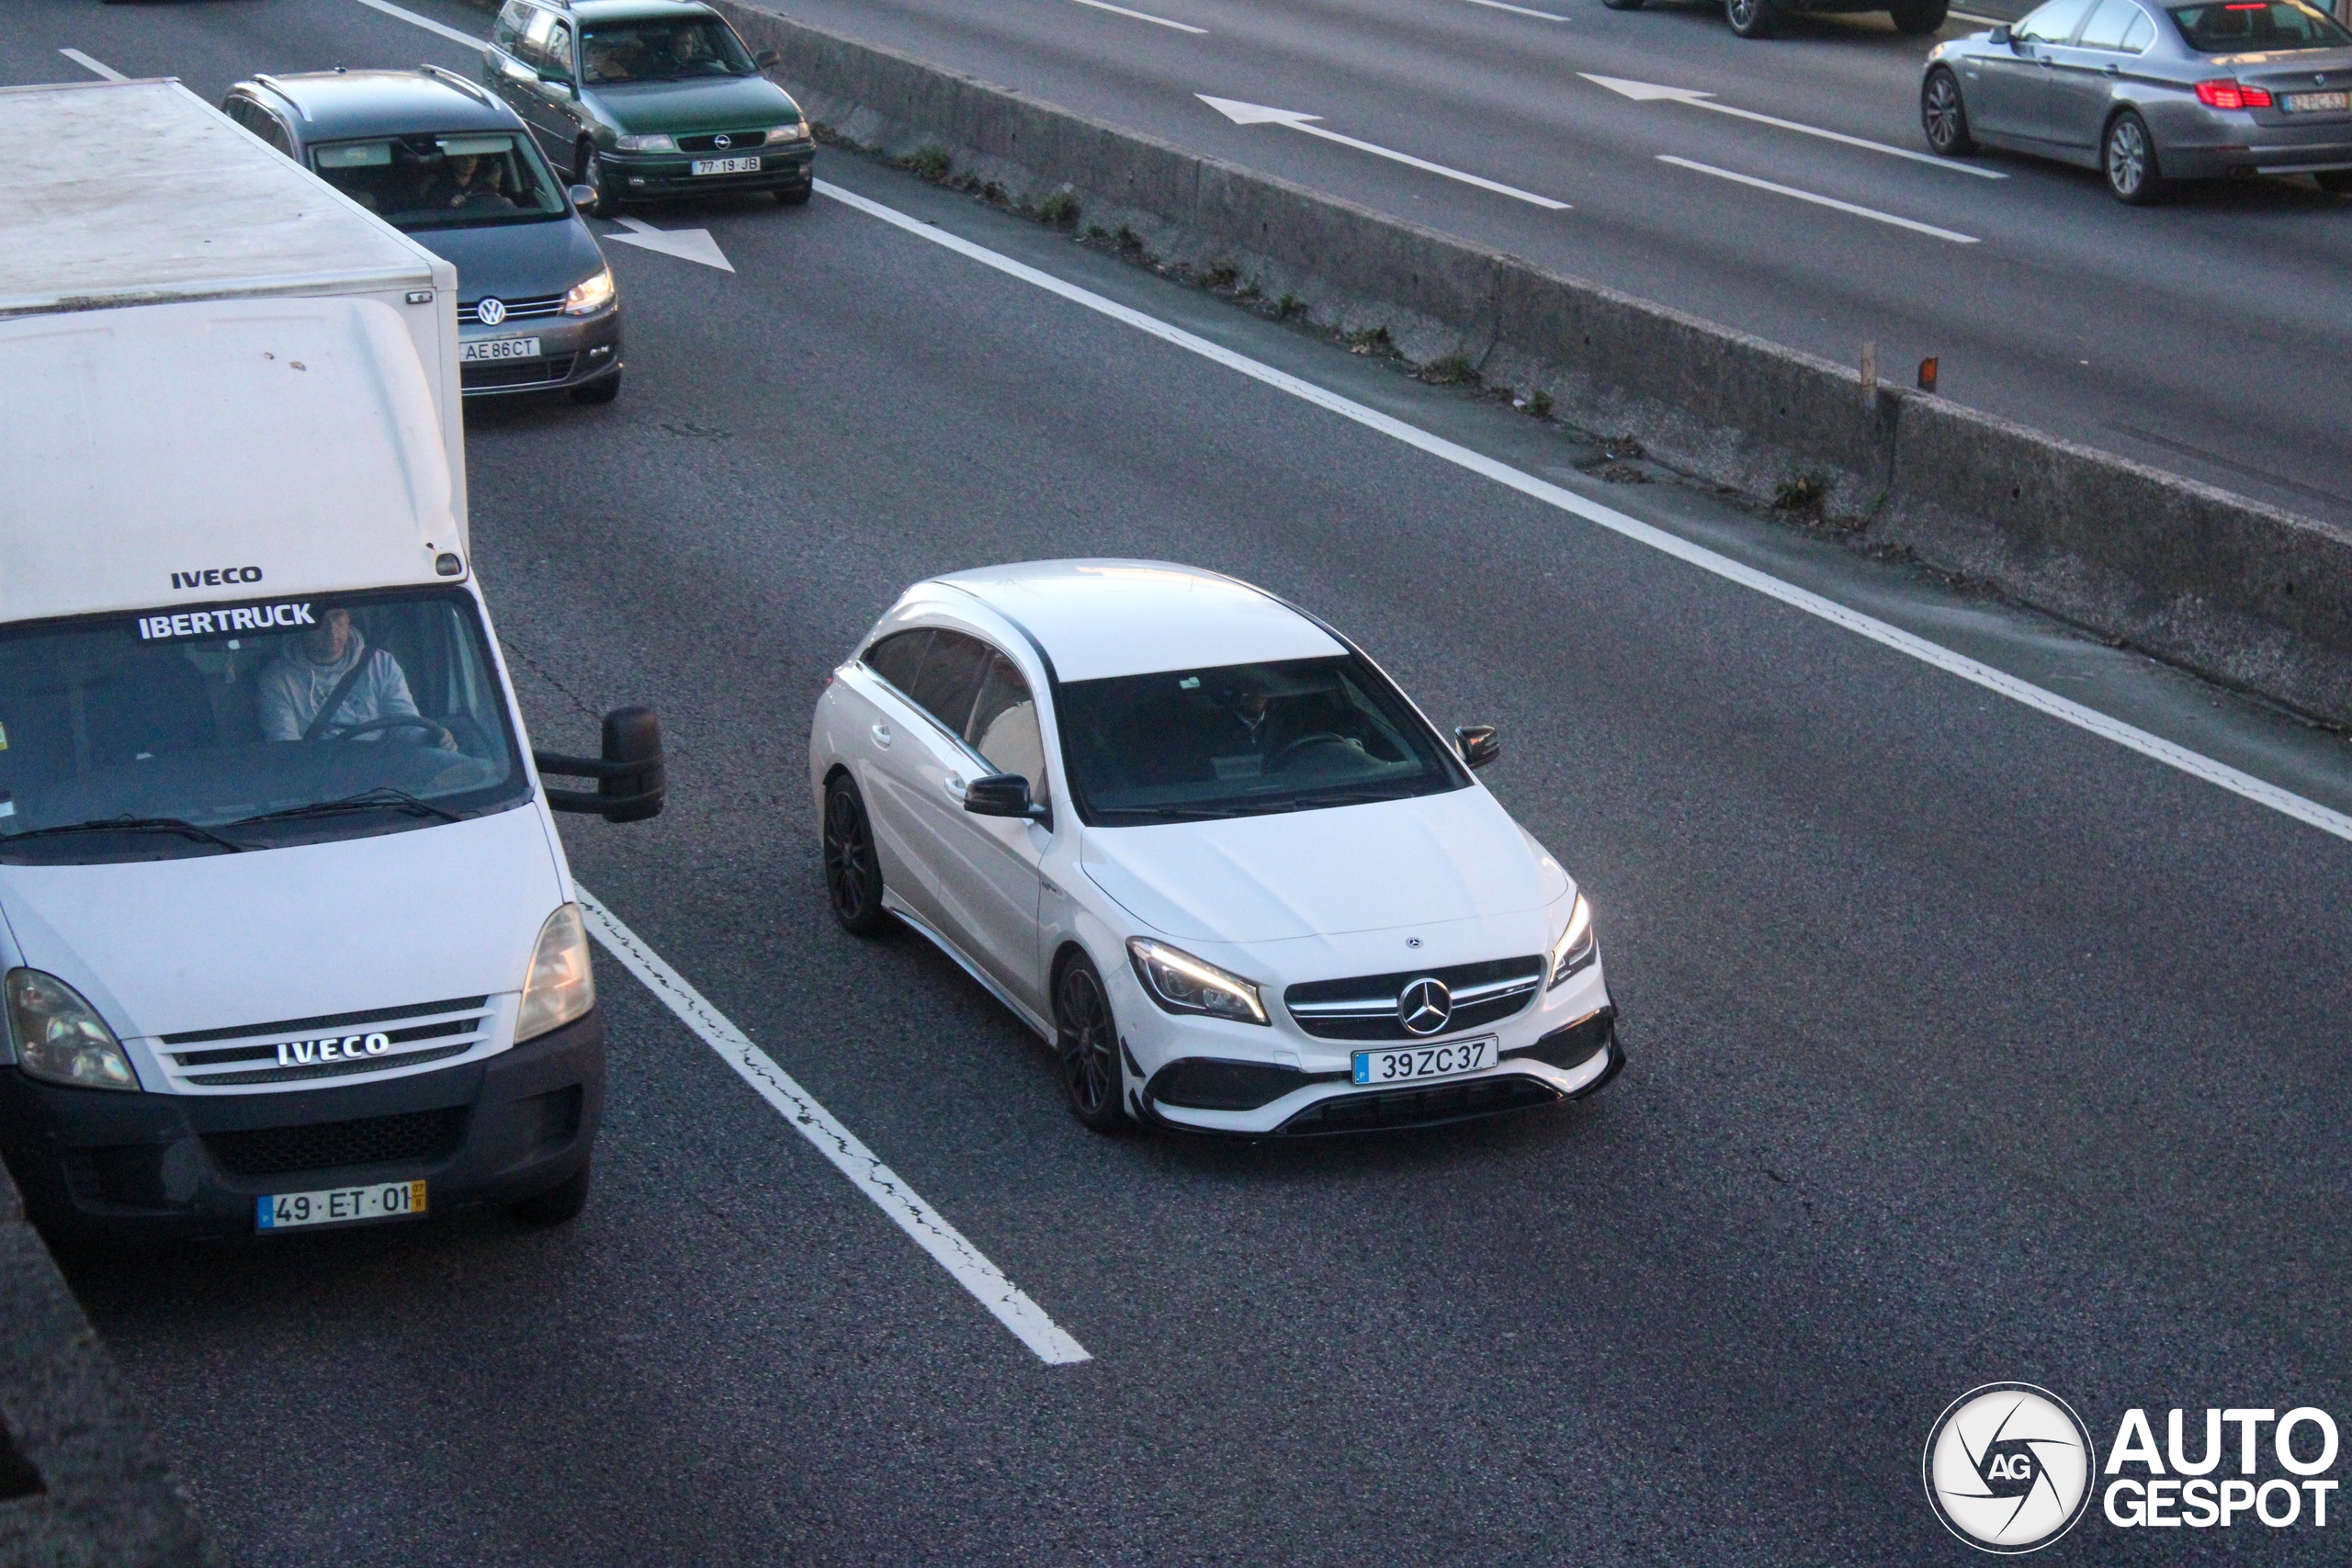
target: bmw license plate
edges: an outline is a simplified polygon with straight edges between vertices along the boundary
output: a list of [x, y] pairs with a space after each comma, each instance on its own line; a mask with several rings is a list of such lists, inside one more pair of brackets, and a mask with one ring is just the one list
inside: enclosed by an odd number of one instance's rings
[[540, 340], [536, 337], [507, 338], [469, 341], [462, 344], [461, 361], [466, 363], [536, 358], [540, 356]]
[[422, 1216], [427, 1212], [427, 1182], [420, 1179], [286, 1194], [259, 1196], [255, 1199], [257, 1229], [264, 1232], [309, 1226]]
[[1494, 1065], [1498, 1059], [1496, 1038], [1491, 1036], [1435, 1045], [1353, 1052], [1353, 1082], [1358, 1085], [1379, 1085], [1446, 1077], [1477, 1071]]
[[2283, 95], [2283, 107], [2290, 113], [2339, 111], [2352, 110], [2352, 90], [2324, 92], [2295, 93]]
[[756, 156], [693, 160], [690, 170], [694, 175], [724, 175], [760, 172], [762, 160]]

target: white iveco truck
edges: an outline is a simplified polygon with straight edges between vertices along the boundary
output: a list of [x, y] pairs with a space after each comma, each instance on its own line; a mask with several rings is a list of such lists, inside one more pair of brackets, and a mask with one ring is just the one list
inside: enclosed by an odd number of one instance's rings
[[[453, 269], [174, 84], [141, 82], [0, 90], [0, 141], [17, 151], [0, 197], [0, 1145], [37, 1217], [57, 1235], [232, 1236], [393, 1221], [494, 1202], [542, 1222], [570, 1218], [584, 1201], [605, 1077], [587, 939], [549, 808], [650, 817], [662, 797], [659, 728], [643, 708], [608, 715], [602, 759], [532, 757], [472, 566], [467, 523]], [[600, 779], [594, 793], [543, 788], [539, 770]]]

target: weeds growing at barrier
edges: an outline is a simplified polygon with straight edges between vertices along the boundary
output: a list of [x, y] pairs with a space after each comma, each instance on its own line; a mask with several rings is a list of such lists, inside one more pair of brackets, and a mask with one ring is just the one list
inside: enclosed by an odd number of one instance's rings
[[937, 183], [945, 181], [952, 168], [952, 156], [946, 149], [935, 143], [924, 143], [913, 152], [899, 161], [899, 166], [925, 180]]

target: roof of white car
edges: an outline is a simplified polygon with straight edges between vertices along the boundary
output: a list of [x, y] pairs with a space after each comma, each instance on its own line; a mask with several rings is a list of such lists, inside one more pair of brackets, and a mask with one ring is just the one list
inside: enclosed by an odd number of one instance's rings
[[1050, 657], [1059, 680], [1079, 681], [1149, 672], [1336, 655], [1347, 649], [1312, 620], [1261, 590], [1214, 572], [1170, 562], [1115, 559], [1079, 559], [1001, 565], [949, 574], [936, 581], [968, 592], [1034, 637]]

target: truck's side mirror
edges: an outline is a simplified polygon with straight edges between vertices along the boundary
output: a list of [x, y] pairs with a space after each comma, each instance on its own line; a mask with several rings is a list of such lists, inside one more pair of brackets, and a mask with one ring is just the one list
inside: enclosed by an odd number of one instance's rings
[[595, 792], [549, 788], [545, 792], [550, 809], [600, 815], [612, 823], [643, 820], [661, 814], [666, 796], [666, 769], [659, 719], [651, 708], [631, 705], [609, 711], [603, 721], [603, 757], [586, 760], [535, 750], [534, 762], [542, 773], [598, 779]]
[[773, 69], [781, 63], [782, 58], [780, 51], [772, 48], [760, 51], [755, 59], [755, 64], [763, 71]]
[[984, 776], [970, 781], [966, 789], [963, 809], [974, 815], [1019, 818], [1049, 823], [1048, 808], [1031, 800], [1028, 780], [1016, 773]]
[[1481, 768], [1499, 758], [1502, 748], [1498, 728], [1490, 725], [1456, 727], [1454, 733], [1458, 752], [1465, 765], [1475, 770]]

